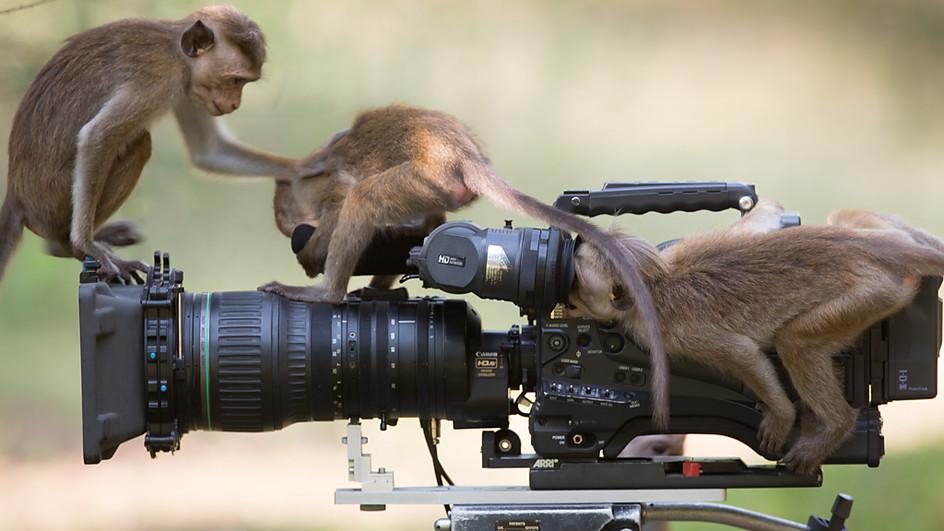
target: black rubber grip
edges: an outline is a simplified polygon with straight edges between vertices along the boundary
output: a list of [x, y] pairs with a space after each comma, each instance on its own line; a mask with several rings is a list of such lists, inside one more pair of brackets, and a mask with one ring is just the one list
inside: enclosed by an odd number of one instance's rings
[[415, 268], [411, 268], [407, 264], [410, 251], [413, 247], [422, 246], [426, 235], [425, 231], [417, 230], [409, 232], [405, 231], [385, 234], [379, 234], [373, 238], [372, 242], [362, 255], [354, 271], [354, 275], [377, 275], [400, 274], [415, 272]]
[[[566, 191], [558, 197], [554, 205], [558, 209], [580, 215], [591, 217], [599, 215], [642, 214], [650, 212], [668, 213], [680, 211], [691, 212], [702, 210], [720, 211], [732, 208], [747, 211], [757, 203], [757, 196], [753, 185], [736, 182], [635, 182], [633, 183], [608, 183], [600, 190], [586, 190]], [[745, 210], [741, 202], [744, 197], [750, 197], [749, 205]]]

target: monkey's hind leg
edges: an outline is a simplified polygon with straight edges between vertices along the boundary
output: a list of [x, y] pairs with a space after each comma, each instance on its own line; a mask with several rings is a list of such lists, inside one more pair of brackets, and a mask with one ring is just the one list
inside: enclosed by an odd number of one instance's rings
[[94, 240], [104, 242], [112, 246], [121, 247], [134, 245], [143, 241], [145, 238], [135, 223], [129, 220], [123, 220], [105, 224], [97, 230], [94, 236]]
[[762, 405], [764, 415], [759, 427], [758, 434], [761, 450], [770, 455], [781, 455], [782, 448], [794, 426], [796, 415], [795, 409], [780, 381], [774, 366], [754, 340], [744, 336], [737, 336], [733, 340], [729, 337], [719, 341], [720, 348], [703, 359], [740, 378]]
[[811, 473], [838, 447], [851, 431], [858, 413], [847, 402], [833, 368], [832, 354], [853, 342], [856, 336], [872, 322], [893, 313], [903, 307], [912, 297], [916, 288], [910, 278], [878, 269], [861, 273], [869, 281], [861, 281], [858, 287], [798, 317], [776, 333], [775, 346], [799, 396], [814, 418], [803, 418], [801, 435], [784, 458], [784, 463], [790, 468], [801, 473]]
[[[126, 220], [106, 224], [96, 231], [94, 237], [95, 241], [104, 243], [110, 246], [130, 246], [143, 241], [144, 237], [133, 222]], [[77, 252], [73, 248], [67, 237], [59, 240], [45, 240], [45, 252], [53, 257], [70, 258], [78, 258]]]
[[[85, 179], [84, 185], [76, 187], [84, 192], [82, 196], [72, 200], [77, 203], [95, 204], [93, 209], [86, 209], [84, 217], [74, 210], [70, 241], [74, 257], [83, 261], [86, 255], [92, 255], [102, 266], [101, 270], [107, 280], [117, 277], [127, 283], [144, 283], [138, 272], [148, 272], [148, 266], [141, 261], [120, 259], [112, 250], [110, 246], [140, 239], [140, 235], [130, 222], [119, 222], [103, 226], [101, 231], [93, 233], [91, 242], [85, 241], [88, 236], [82, 237], [89, 229], [87, 216], [91, 214], [93, 226], [98, 226], [111, 216], [125, 201], [134, 188], [146, 163], [151, 156], [151, 139], [148, 131], [142, 130], [136, 137], [120, 148], [103, 182], [97, 182], [93, 177], [97, 160], [83, 160], [83, 165], [90, 165], [83, 172], [76, 171], [76, 179]], [[51, 254], [57, 251], [53, 244], [47, 247]], [[83, 159], [88, 157], [80, 150]], [[98, 238], [101, 233], [105, 238]]]
[[831, 354], [844, 345], [838, 343], [814, 344], [780, 338], [777, 345], [777, 349], [799, 396], [808, 410], [801, 415], [801, 431], [799, 437], [784, 457], [783, 462], [788, 468], [802, 474], [812, 474], [821, 463], [839, 446], [852, 429], [858, 412], [846, 402], [833, 369]]
[[892, 229], [904, 232], [917, 244], [930, 247], [940, 252], [944, 252], [944, 240], [924, 230], [909, 224], [895, 215], [852, 209], [842, 209], [830, 213], [827, 218], [827, 224], [837, 226], [865, 229], [882, 230]]

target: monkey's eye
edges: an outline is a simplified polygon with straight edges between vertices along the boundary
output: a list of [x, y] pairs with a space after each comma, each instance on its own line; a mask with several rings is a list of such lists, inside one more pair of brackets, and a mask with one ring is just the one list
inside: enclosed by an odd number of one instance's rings
[[230, 83], [234, 86], [240, 86], [246, 83], [248, 80], [244, 78], [238, 77], [232, 77], [234, 78], [230, 78]]

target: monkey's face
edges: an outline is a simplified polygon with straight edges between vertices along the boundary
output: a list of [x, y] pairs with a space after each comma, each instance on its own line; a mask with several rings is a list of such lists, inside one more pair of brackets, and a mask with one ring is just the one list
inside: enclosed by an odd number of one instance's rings
[[258, 80], [261, 76], [261, 69], [253, 68], [251, 59], [236, 46], [212, 29], [212, 21], [205, 24], [197, 20], [184, 34], [181, 40], [181, 47], [190, 59], [190, 75], [189, 98], [203, 106], [210, 115], [219, 116], [233, 112], [240, 106], [243, 87], [250, 82]]
[[620, 452], [619, 457], [645, 457], [676, 456], [683, 455], [684, 451], [684, 444], [686, 436], [681, 434], [660, 434], [636, 437]]
[[599, 321], [615, 320], [624, 317], [623, 312], [615, 304], [615, 294], [618, 290], [606, 262], [594, 246], [587, 244], [583, 244], [578, 247], [575, 258], [575, 267], [576, 279], [571, 289], [570, 302], [574, 308], [567, 312], [568, 316], [579, 317], [590, 317]]

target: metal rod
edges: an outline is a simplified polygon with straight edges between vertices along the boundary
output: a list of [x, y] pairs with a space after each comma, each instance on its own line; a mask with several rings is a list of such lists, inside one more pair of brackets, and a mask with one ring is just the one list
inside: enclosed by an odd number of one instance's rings
[[798, 530], [809, 531], [809, 527], [803, 524], [731, 506], [713, 503], [650, 503], [642, 505], [642, 522], [667, 521], [682, 521], [715, 523], [743, 529], [758, 531], [787, 531]]

